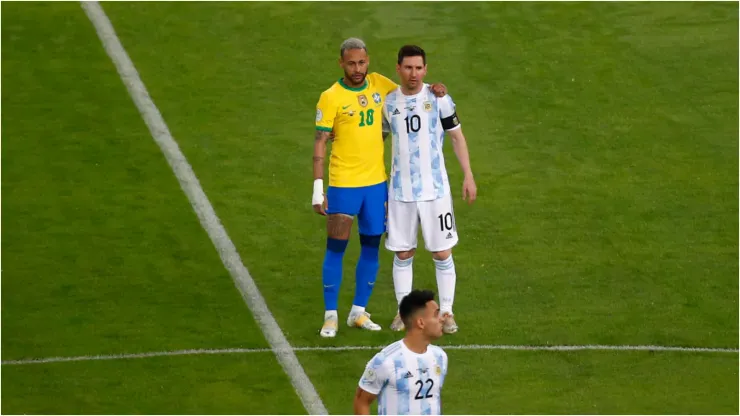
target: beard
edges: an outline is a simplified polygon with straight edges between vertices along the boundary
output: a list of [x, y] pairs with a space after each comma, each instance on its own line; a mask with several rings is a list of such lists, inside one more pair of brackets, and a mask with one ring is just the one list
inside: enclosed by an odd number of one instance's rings
[[[349, 73], [345, 70], [345, 78], [351, 82], [352, 86], [357, 86], [362, 85], [365, 81], [368, 71], [367, 73], [367, 69], [364, 73]], [[359, 77], [355, 78], [356, 75], [361, 75], [361, 80]]]

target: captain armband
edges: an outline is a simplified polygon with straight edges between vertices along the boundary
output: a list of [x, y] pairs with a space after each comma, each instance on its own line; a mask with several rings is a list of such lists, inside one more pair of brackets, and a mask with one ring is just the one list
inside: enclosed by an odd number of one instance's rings
[[455, 111], [451, 116], [444, 118], [441, 119], [441, 123], [444, 130], [450, 130], [455, 128], [460, 125], [460, 123], [457, 115]]

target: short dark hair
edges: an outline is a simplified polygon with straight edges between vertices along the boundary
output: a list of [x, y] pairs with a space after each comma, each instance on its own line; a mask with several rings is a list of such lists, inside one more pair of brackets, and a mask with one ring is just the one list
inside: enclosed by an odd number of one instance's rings
[[407, 329], [411, 329], [410, 321], [417, 312], [426, 308], [427, 303], [434, 300], [435, 296], [434, 292], [430, 290], [413, 290], [402, 299], [399, 308], [399, 313], [400, 317]]
[[405, 57], [421, 56], [423, 60], [424, 65], [426, 65], [426, 56], [425, 52], [421, 47], [414, 45], [405, 45], [400, 48], [398, 54], [398, 59], [397, 63], [400, 65]]

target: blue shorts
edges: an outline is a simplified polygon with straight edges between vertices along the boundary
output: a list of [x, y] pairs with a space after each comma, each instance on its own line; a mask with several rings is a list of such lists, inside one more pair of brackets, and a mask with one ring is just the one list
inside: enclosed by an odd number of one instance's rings
[[387, 182], [384, 181], [376, 185], [349, 188], [345, 187], [335, 187], [329, 186], [327, 190], [327, 214], [343, 214], [351, 216], [357, 216], [359, 225], [359, 233], [366, 235], [382, 235], [386, 230], [386, 204], [388, 195]]

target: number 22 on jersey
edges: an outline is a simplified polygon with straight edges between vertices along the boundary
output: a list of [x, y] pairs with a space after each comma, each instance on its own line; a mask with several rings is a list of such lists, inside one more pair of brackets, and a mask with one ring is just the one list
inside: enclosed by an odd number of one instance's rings
[[[415, 385], [418, 385], [418, 390], [415, 396], [415, 400], [421, 400], [425, 398], [432, 398], [433, 394], [431, 393], [434, 383], [432, 379], [428, 378], [425, 382], [421, 380], [416, 381]], [[425, 383], [428, 387], [424, 390]]]

